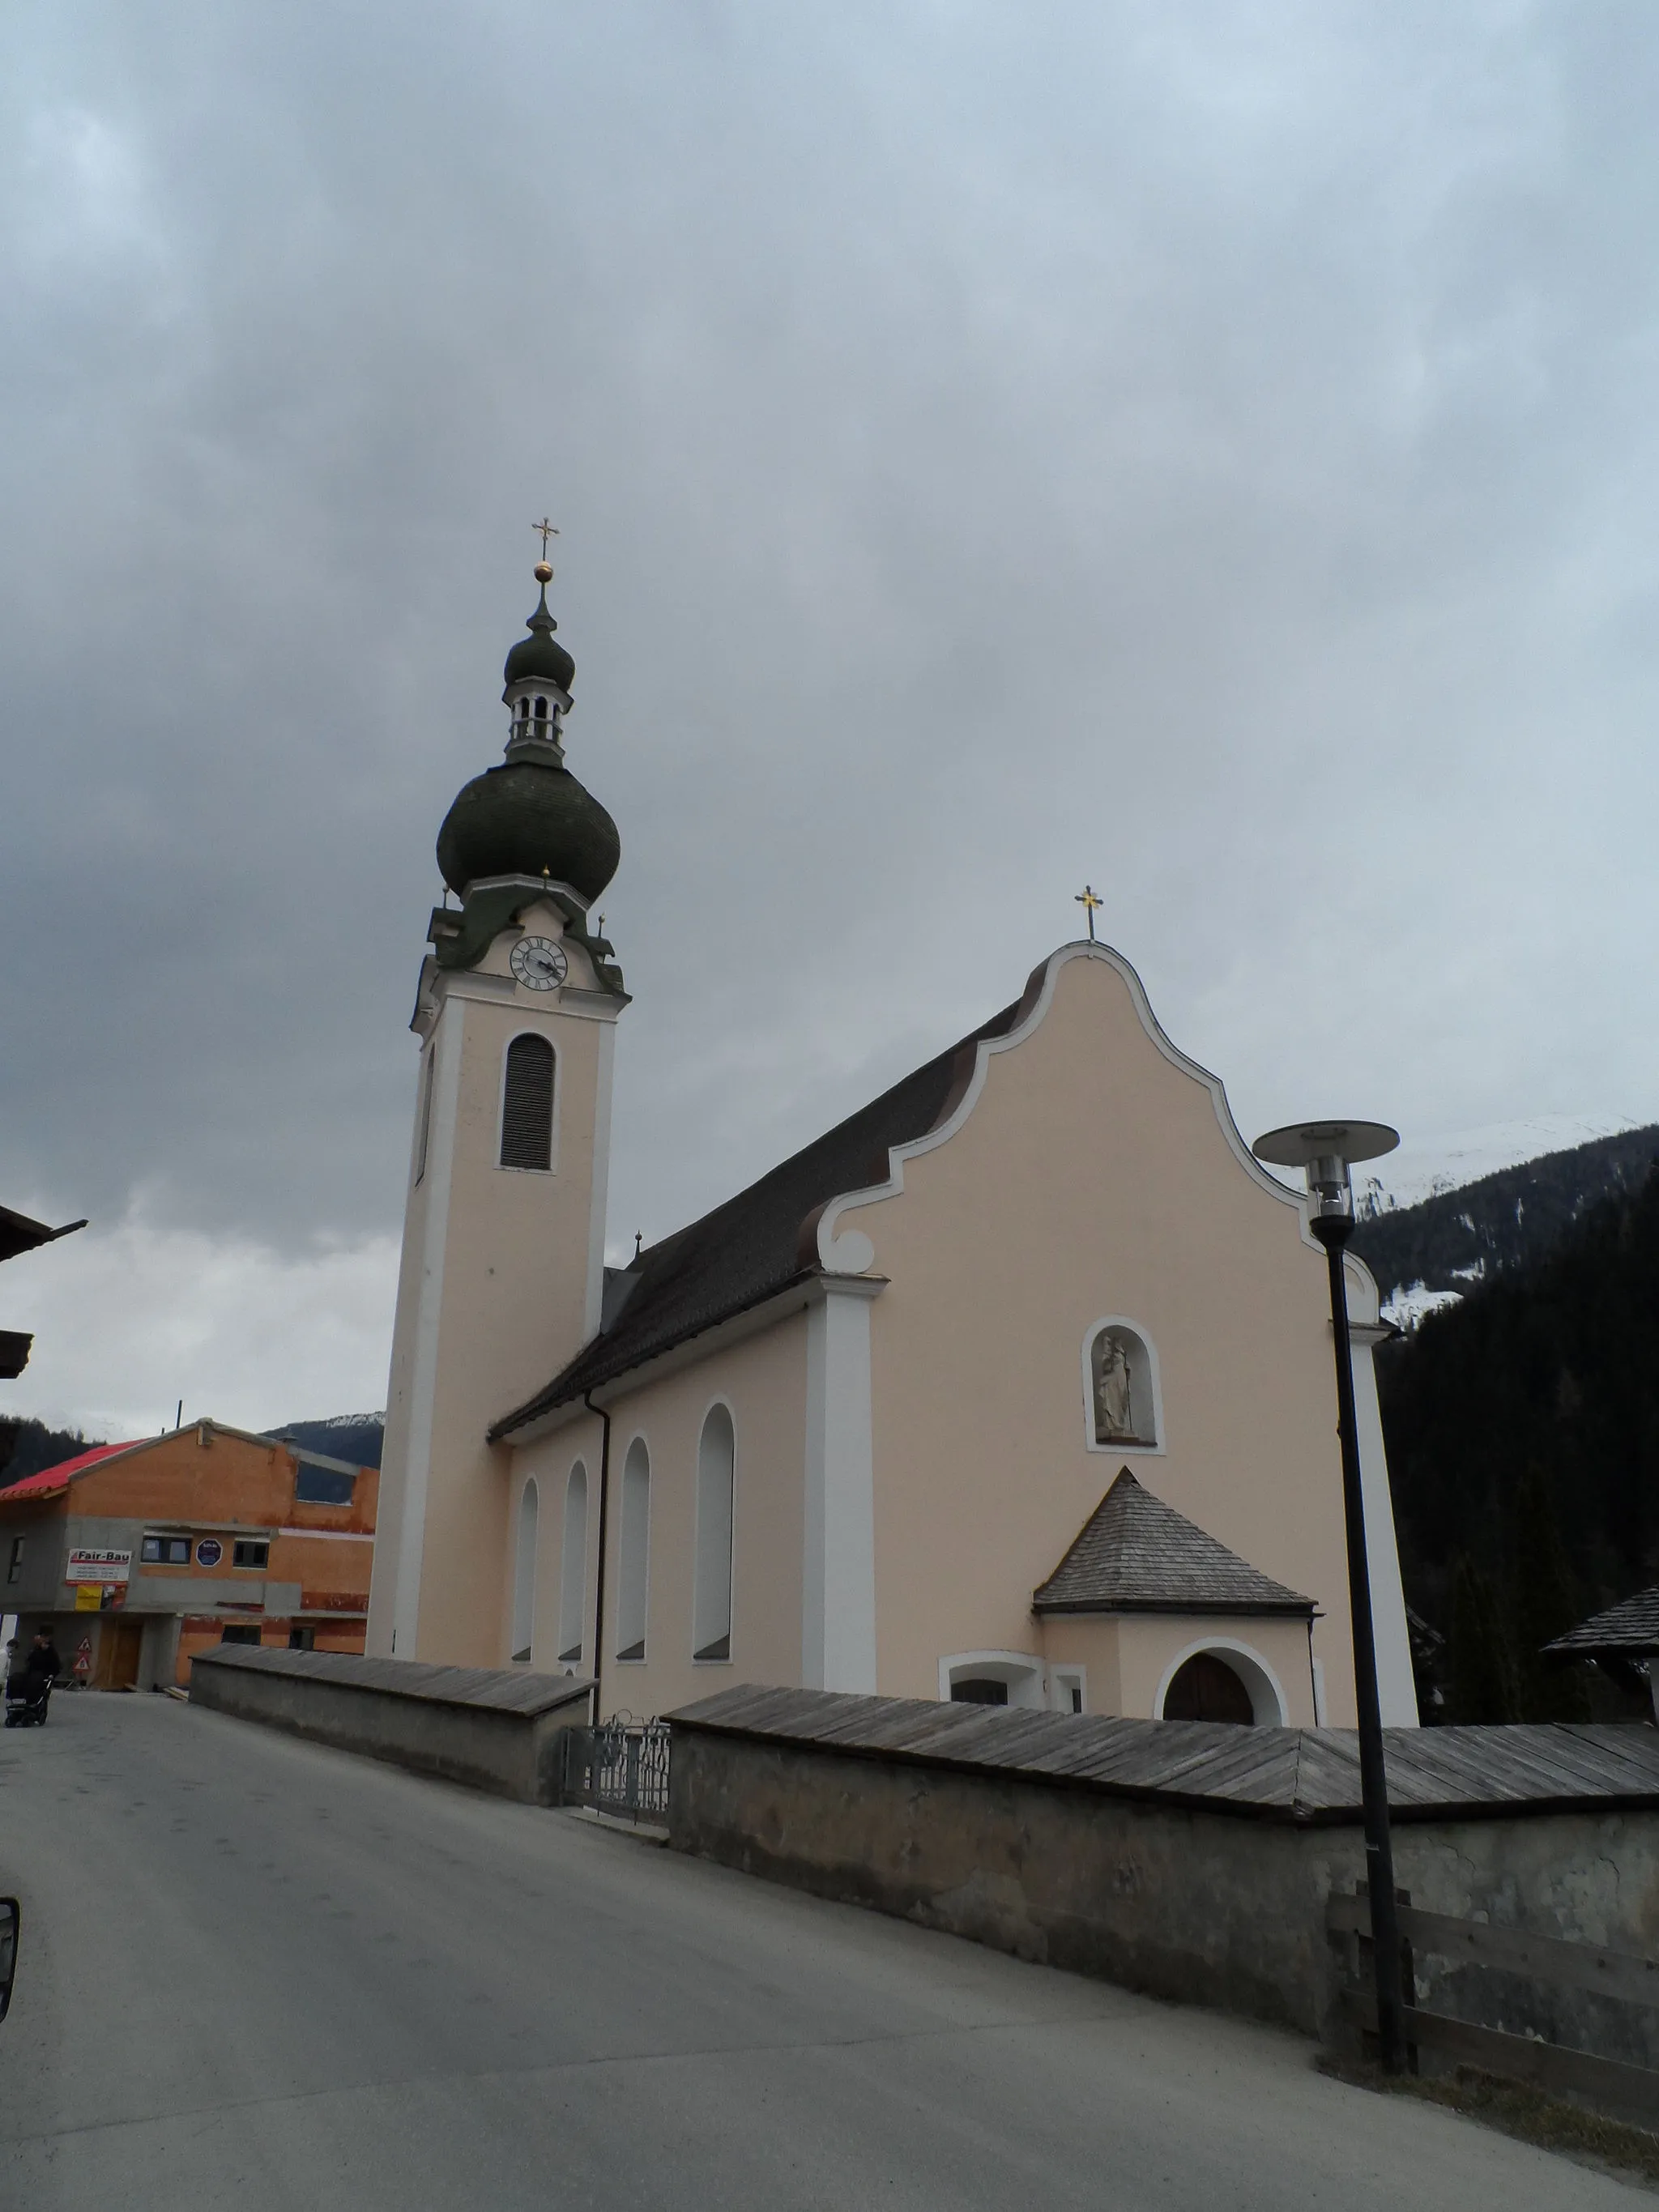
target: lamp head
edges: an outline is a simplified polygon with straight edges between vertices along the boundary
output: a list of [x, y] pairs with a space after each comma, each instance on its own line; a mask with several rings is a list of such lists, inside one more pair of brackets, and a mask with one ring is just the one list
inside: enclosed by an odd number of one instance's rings
[[1259, 1137], [1251, 1150], [1263, 1164], [1304, 1168], [1316, 1218], [1352, 1220], [1352, 1201], [1350, 1168], [1352, 1164], [1382, 1157], [1399, 1146], [1399, 1133], [1387, 1125], [1359, 1121], [1332, 1121], [1280, 1127]]

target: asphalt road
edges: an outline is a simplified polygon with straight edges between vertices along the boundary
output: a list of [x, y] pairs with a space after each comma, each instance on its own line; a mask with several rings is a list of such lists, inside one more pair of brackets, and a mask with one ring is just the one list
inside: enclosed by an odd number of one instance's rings
[[672, 2208], [672, 2212], [1097, 2208], [1448, 2212], [1632, 2205], [1646, 2193], [1442, 2112], [1329, 2082], [1295, 2039], [1148, 2000], [732, 1875], [566, 1815], [495, 1803], [155, 1696], [58, 1698], [46, 1729], [0, 1734], [0, 1887], [20, 1893], [27, 1920], [15, 2002], [0, 2038], [0, 2202], [33, 2212], [223, 2212]]

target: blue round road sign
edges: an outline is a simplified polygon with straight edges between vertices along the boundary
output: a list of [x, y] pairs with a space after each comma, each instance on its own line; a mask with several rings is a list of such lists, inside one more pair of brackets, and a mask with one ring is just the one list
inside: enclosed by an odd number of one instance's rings
[[223, 1556], [223, 1547], [218, 1540], [208, 1536], [198, 1542], [196, 1548], [196, 1561], [200, 1566], [210, 1568], [218, 1565]]

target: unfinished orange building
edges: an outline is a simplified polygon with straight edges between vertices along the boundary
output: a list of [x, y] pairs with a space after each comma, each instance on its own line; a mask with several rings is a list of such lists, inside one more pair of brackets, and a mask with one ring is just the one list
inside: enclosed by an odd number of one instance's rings
[[122, 1689], [187, 1684], [191, 1655], [222, 1640], [361, 1653], [363, 1649], [378, 1498], [379, 1472], [204, 1419], [158, 1437], [99, 1447], [0, 1490], [0, 1616], [15, 1616], [21, 1644], [49, 1626], [66, 1665], [89, 1687]]

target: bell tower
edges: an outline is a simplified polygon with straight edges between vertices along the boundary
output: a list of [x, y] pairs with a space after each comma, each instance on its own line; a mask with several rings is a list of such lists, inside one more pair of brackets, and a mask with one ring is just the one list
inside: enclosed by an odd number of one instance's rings
[[507, 1554], [507, 1451], [487, 1442], [489, 1425], [544, 1385], [599, 1327], [615, 1023], [629, 1000], [611, 948], [588, 918], [621, 858], [615, 823], [566, 767], [563, 737], [575, 670], [546, 603], [552, 571], [544, 558], [535, 568], [541, 597], [504, 669], [508, 730], [503, 760], [463, 787], [444, 819], [435, 849], [444, 882], [459, 902], [433, 910], [411, 1027], [421, 1046], [388, 1396], [383, 1470], [367, 1650], [380, 1656], [493, 1667], [507, 1660], [503, 1565]]

